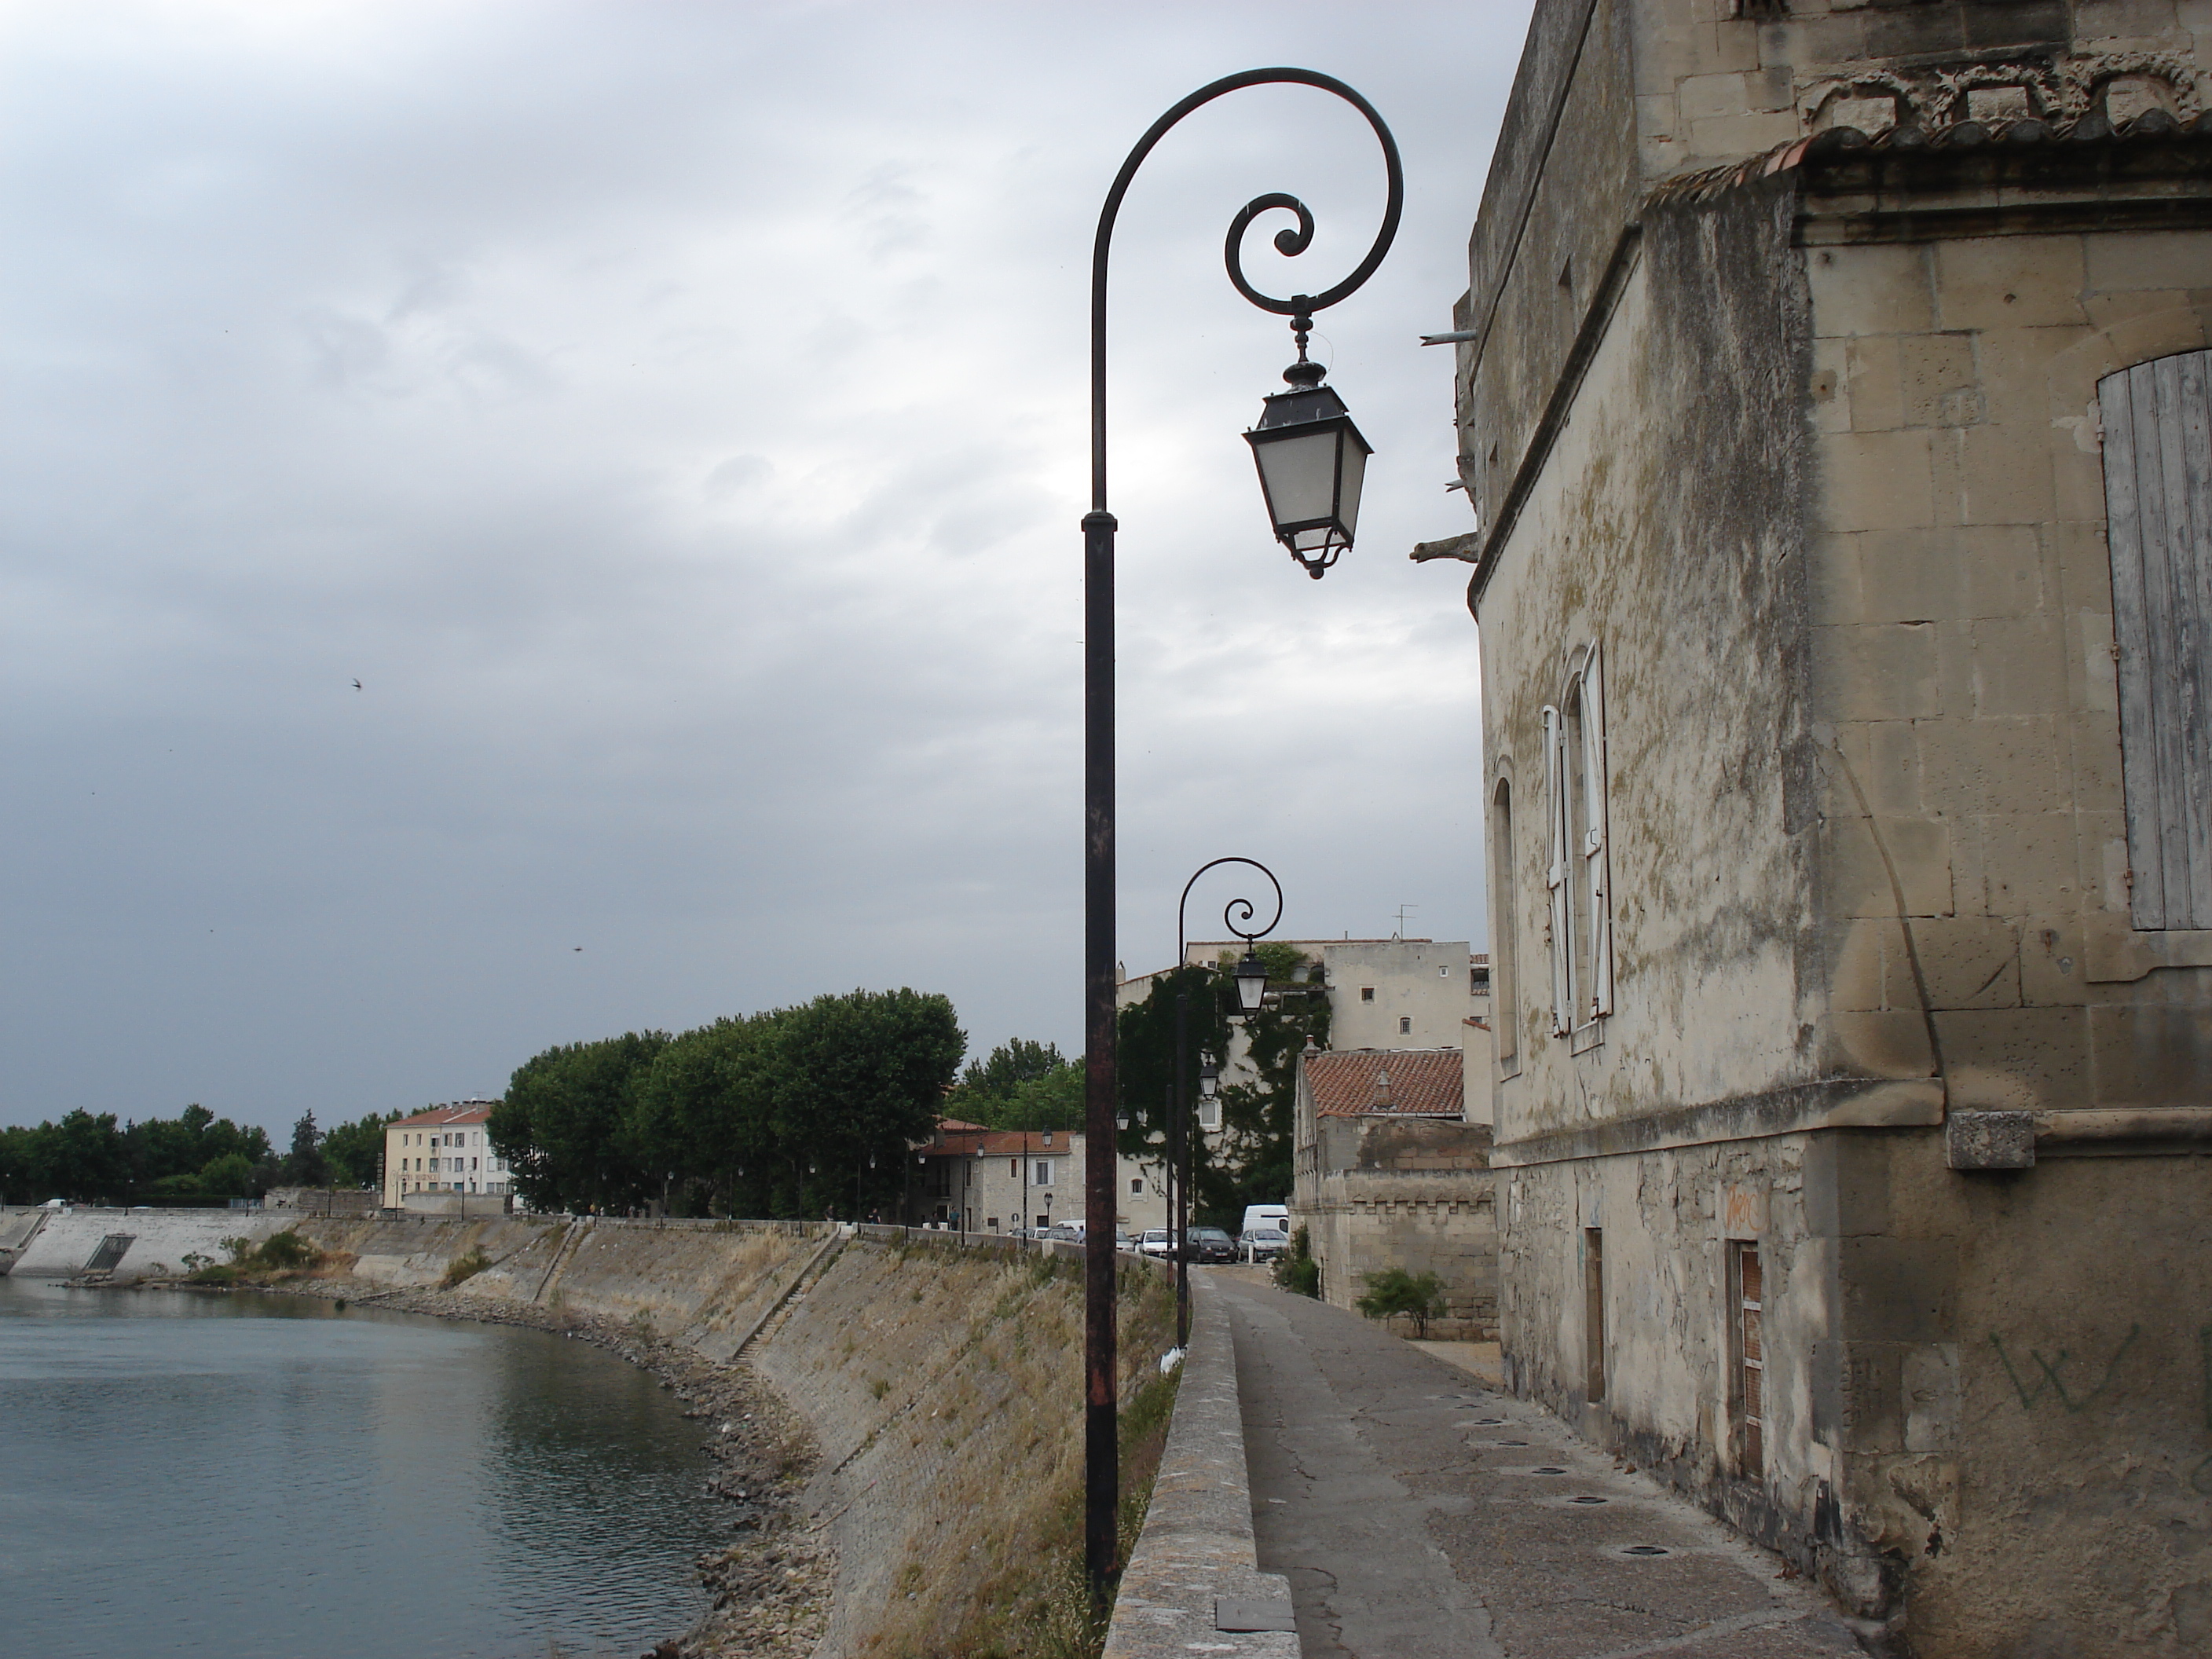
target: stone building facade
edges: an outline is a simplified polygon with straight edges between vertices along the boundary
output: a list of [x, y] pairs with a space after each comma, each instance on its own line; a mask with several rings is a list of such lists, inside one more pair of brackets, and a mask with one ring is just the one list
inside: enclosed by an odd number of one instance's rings
[[1429, 1325], [1431, 1336], [1488, 1340], [1496, 1337], [1498, 1254], [1488, 1125], [1465, 1121], [1462, 1050], [1453, 1048], [1310, 1050], [1301, 1058], [1294, 1137], [1295, 1188], [1291, 1201], [1292, 1225], [1304, 1227], [1321, 1273], [1321, 1297], [1349, 1309], [1364, 1291], [1364, 1275], [1391, 1267], [1437, 1274], [1447, 1300], [1446, 1314]]
[[[908, 1224], [940, 1224], [959, 1231], [1004, 1234], [1083, 1221], [1086, 1137], [1082, 1132], [998, 1131], [958, 1120], [945, 1119], [932, 1140], [914, 1149], [915, 1175], [908, 1189]], [[1161, 1164], [1117, 1153], [1117, 1225], [1134, 1232], [1166, 1224], [1165, 1172]]]
[[1482, 632], [1502, 1332], [1510, 1382], [1822, 1575], [1876, 1650], [1948, 1656], [2212, 1652], [2212, 902], [2207, 647], [2212, 638], [2212, 465], [2205, 392], [2212, 333], [2212, 137], [2201, 119], [2212, 9], [2173, 0], [1848, 5], [1834, 0], [1540, 0], [1470, 247], [1471, 286], [1455, 312], [1462, 469], [1479, 528], [1443, 549], [1474, 562], [1468, 600]]
[[380, 1196], [385, 1207], [400, 1208], [411, 1194], [509, 1195], [513, 1188], [508, 1164], [490, 1146], [486, 1123], [496, 1101], [471, 1100], [430, 1108], [386, 1125]]

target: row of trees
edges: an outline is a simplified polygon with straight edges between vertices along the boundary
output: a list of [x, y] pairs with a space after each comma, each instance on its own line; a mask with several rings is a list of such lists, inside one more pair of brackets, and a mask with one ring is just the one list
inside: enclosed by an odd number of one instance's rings
[[493, 1146], [509, 1164], [517, 1193], [534, 1208], [620, 1210], [664, 1200], [674, 1213], [805, 1218], [898, 1212], [908, 1176], [909, 1147], [932, 1134], [966, 1048], [950, 1000], [942, 995], [903, 990], [820, 996], [803, 1005], [717, 1022], [677, 1036], [652, 1031], [554, 1048], [520, 1066], [488, 1124]]
[[13, 1200], [37, 1202], [57, 1197], [76, 1201], [174, 1205], [258, 1196], [277, 1185], [373, 1185], [377, 1178], [386, 1117], [371, 1115], [324, 1133], [318, 1129], [311, 1109], [295, 1124], [289, 1152], [279, 1157], [266, 1132], [256, 1126], [241, 1127], [195, 1103], [173, 1119], [152, 1118], [132, 1121], [80, 1109], [37, 1126], [0, 1128], [0, 1194]]
[[[522, 1199], [535, 1208], [619, 1211], [661, 1199], [677, 1213], [797, 1217], [899, 1212], [911, 1173], [911, 1151], [946, 1115], [1007, 1131], [1082, 1128], [1084, 1067], [1050, 1044], [1015, 1039], [960, 1069], [966, 1042], [948, 998], [903, 989], [820, 996], [804, 1005], [720, 1020], [679, 1035], [652, 1031], [551, 1048], [518, 1067], [488, 1127]], [[18, 1199], [175, 1204], [258, 1196], [276, 1185], [368, 1187], [379, 1181], [385, 1126], [401, 1114], [372, 1115], [325, 1132], [304, 1112], [281, 1157], [262, 1128], [239, 1126], [194, 1103], [175, 1119], [126, 1122], [80, 1110], [35, 1127], [0, 1129], [0, 1194]], [[1276, 1004], [1243, 1023], [1243, 1056], [1255, 1078], [1221, 1089], [1225, 1136], [1218, 1154], [1200, 1139], [1194, 1146], [1194, 1209], [1203, 1221], [1232, 1226], [1247, 1203], [1279, 1201], [1290, 1191], [1297, 1056], [1309, 1041], [1327, 1047], [1329, 1010], [1311, 963], [1288, 945], [1261, 945]], [[1126, 1153], [1160, 1156], [1175, 1060], [1176, 1000], [1188, 996], [1187, 1097], [1195, 1102], [1200, 1057], [1231, 1054], [1231, 961], [1158, 975], [1147, 997], [1119, 1014], [1119, 1071]]]

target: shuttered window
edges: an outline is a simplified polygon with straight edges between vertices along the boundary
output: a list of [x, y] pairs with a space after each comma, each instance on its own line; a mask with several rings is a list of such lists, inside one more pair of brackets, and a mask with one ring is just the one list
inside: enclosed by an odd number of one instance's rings
[[2099, 386], [2112, 580], [2133, 925], [2142, 930], [2212, 928], [2212, 351], [2197, 351], [2154, 360], [2105, 377]]
[[1560, 706], [1543, 709], [1548, 840], [1546, 879], [1550, 898], [1553, 1030], [1556, 1036], [1585, 1030], [1612, 1012], [1613, 991], [1603, 682], [1600, 651], [1593, 644], [1571, 676]]

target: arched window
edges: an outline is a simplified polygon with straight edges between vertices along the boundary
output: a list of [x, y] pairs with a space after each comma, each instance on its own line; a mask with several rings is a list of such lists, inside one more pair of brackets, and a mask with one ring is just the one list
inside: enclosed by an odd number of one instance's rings
[[2142, 930], [2212, 928], [2212, 351], [2199, 350], [2157, 359], [2106, 376], [2099, 384], [2112, 572], [2133, 926]]

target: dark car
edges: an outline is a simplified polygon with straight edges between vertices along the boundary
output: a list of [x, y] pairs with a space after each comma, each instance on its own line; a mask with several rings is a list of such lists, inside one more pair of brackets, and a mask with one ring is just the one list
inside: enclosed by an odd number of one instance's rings
[[1235, 1243], [1224, 1231], [1214, 1227], [1193, 1226], [1189, 1233], [1190, 1257], [1194, 1261], [1203, 1263], [1231, 1263], [1236, 1261], [1237, 1253]]

